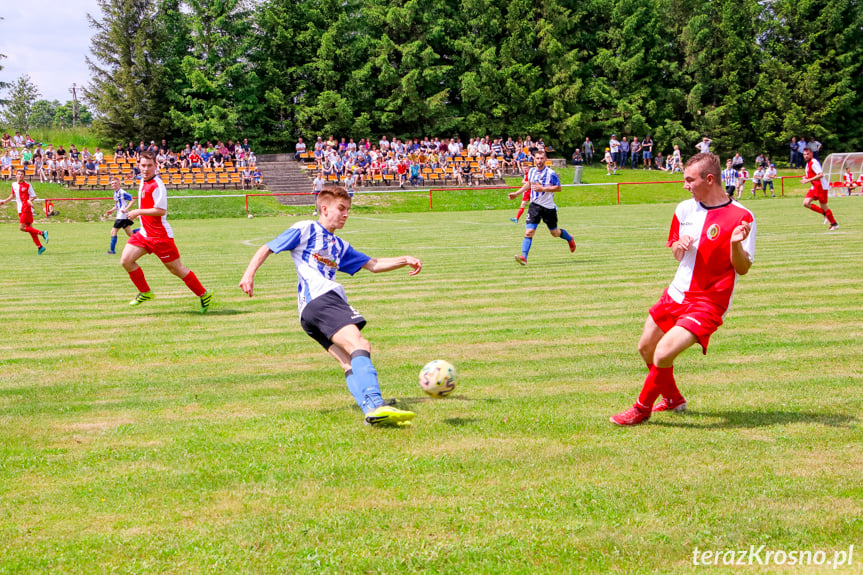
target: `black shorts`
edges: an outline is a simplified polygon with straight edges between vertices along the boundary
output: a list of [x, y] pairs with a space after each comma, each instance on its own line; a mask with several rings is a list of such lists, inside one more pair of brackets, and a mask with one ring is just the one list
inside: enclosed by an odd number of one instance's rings
[[727, 195], [729, 196], [733, 196], [735, 194], [736, 190], [736, 186], [732, 185], [726, 185], [725, 187]]
[[528, 224], [534, 224], [538, 225], [541, 221], [545, 223], [550, 231], [558, 228], [558, 217], [556, 208], [547, 208], [531, 202], [528, 209], [528, 216], [526, 222]]
[[361, 331], [366, 324], [366, 321], [359, 312], [351, 306], [334, 291], [330, 291], [310, 301], [303, 310], [300, 321], [305, 332], [327, 350], [333, 345], [331, 337], [345, 326], [355, 324]]
[[128, 227], [133, 225], [133, 221], [129, 219], [115, 219], [113, 226], [114, 229], [124, 229]]

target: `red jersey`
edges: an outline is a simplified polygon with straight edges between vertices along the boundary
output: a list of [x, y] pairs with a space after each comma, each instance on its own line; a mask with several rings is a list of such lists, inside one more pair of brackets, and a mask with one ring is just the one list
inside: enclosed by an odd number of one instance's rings
[[[156, 176], [151, 180], [141, 182], [139, 189], [138, 205], [140, 209], [161, 208], [167, 211], [167, 190], [160, 177]], [[173, 231], [167, 220], [167, 215], [161, 216], [149, 216], [141, 215], [142, 236], [153, 239], [160, 239], [173, 238]]]
[[23, 212], [33, 212], [29, 203], [31, 198], [35, 199], [36, 195], [32, 188], [28, 182], [23, 182], [19, 184], [15, 181], [11, 186], [16, 203], [17, 211], [20, 215]]
[[813, 158], [806, 164], [806, 179], [812, 178], [820, 174], [822, 177], [811, 182], [812, 189], [819, 192], [827, 189], [828, 183], [826, 179], [823, 175], [823, 170], [819, 161]]
[[751, 222], [751, 231], [741, 245], [752, 261], [754, 259], [756, 228], [753, 214], [741, 204], [733, 200], [720, 206], [707, 208], [692, 198], [679, 204], [676, 208], [667, 243], [669, 247], [683, 235], [693, 237], [693, 245], [684, 255], [668, 291], [669, 296], [678, 304], [686, 300], [706, 299], [726, 310], [730, 306], [737, 275], [732, 264], [730, 238], [734, 229], [742, 222]]

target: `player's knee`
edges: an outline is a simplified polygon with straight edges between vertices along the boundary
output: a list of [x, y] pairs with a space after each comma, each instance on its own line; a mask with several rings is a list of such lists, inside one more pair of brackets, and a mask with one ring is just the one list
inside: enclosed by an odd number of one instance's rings
[[525, 231], [525, 238], [533, 238], [535, 231], [534, 229], [529, 229]]
[[557, 228], [553, 230], [550, 230], [550, 232], [553, 237], [559, 237], [563, 234], [562, 233], [560, 229], [561, 228]]

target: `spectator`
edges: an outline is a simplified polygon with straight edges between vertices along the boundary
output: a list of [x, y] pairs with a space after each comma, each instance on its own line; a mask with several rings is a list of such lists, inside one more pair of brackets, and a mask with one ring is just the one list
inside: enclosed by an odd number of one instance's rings
[[811, 139], [809, 143], [809, 147], [812, 152], [814, 158], [820, 161], [819, 152], [822, 146], [821, 142], [816, 139]]
[[295, 160], [300, 161], [301, 159], [301, 155], [306, 152], [306, 145], [301, 136], [295, 146]]
[[654, 164], [653, 168], [664, 172], [668, 170], [666, 170], [666, 164], [665, 159], [661, 151], [656, 154], [656, 156], [654, 159]]
[[800, 167], [800, 159], [798, 153], [797, 138], [792, 136], [790, 143], [790, 149], [789, 164], [792, 169]]
[[258, 187], [263, 183], [263, 177], [261, 172], [259, 168], [257, 167], [256, 166], [252, 175], [255, 186]]
[[631, 169], [635, 169], [638, 165], [641, 158], [641, 154], [642, 144], [639, 140], [637, 136], [633, 136], [631, 144]]
[[710, 153], [710, 145], [713, 141], [707, 137], [703, 137], [701, 141], [694, 146], [701, 152], [705, 154]]
[[610, 151], [611, 155], [615, 168], [615, 174], [620, 158], [620, 143], [617, 139], [616, 134], [612, 134], [609, 144]]
[[8, 132], [5, 132], [0, 140], [0, 148], [11, 148], [12, 146], [12, 139]]
[[630, 149], [630, 144], [625, 135], [620, 143], [620, 155], [618, 165], [621, 168], [625, 168], [627, 164], [629, 159]]
[[576, 148], [572, 156], [572, 162], [574, 166], [583, 166], [585, 162], [584, 163], [584, 158], [580, 149]]
[[94, 176], [98, 174], [98, 168], [92, 157], [86, 162], [84, 164], [84, 169], [85, 175]]
[[587, 165], [592, 165], [592, 162], [595, 150], [593, 142], [591, 142], [589, 137], [586, 137], [583, 143], [582, 148], [584, 156], [584, 159]]
[[0, 176], [5, 180], [12, 178], [12, 167], [13, 163], [12, 159], [8, 150], [0, 158]]
[[652, 156], [653, 142], [650, 135], [646, 135], [646, 136], [642, 143], [642, 149], [643, 169], [651, 170], [652, 166]]
[[[409, 169], [410, 171], [410, 183], [415, 186], [419, 185], [423, 185], [424, 179], [421, 173], [420, 164], [412, 162]], [[467, 165], [466, 161], [464, 165]]]
[[600, 161], [606, 163], [607, 175], [609, 176], [617, 173], [617, 167], [611, 150], [608, 146], [605, 150], [604, 158]]
[[735, 154], [732, 160], [732, 166], [738, 173], [743, 166], [744, 164], [744, 159], [739, 153], [735, 152]]

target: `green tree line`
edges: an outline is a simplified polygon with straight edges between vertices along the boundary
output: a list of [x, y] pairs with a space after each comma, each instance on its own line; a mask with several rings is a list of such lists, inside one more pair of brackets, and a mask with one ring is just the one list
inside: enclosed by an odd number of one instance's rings
[[95, 125], [101, 136], [114, 141], [167, 138], [170, 142], [247, 137], [261, 150], [290, 150], [299, 136], [376, 137], [531, 135], [567, 151], [587, 138], [602, 142], [610, 135], [652, 135], [663, 147], [676, 143], [688, 149], [703, 135], [711, 137], [721, 151], [784, 153], [792, 136], [815, 137], [831, 150], [863, 148], [863, 0], [345, 0], [99, 0], [101, 13], [89, 15], [94, 32], [89, 62], [94, 77], [85, 94], [96, 114]]

